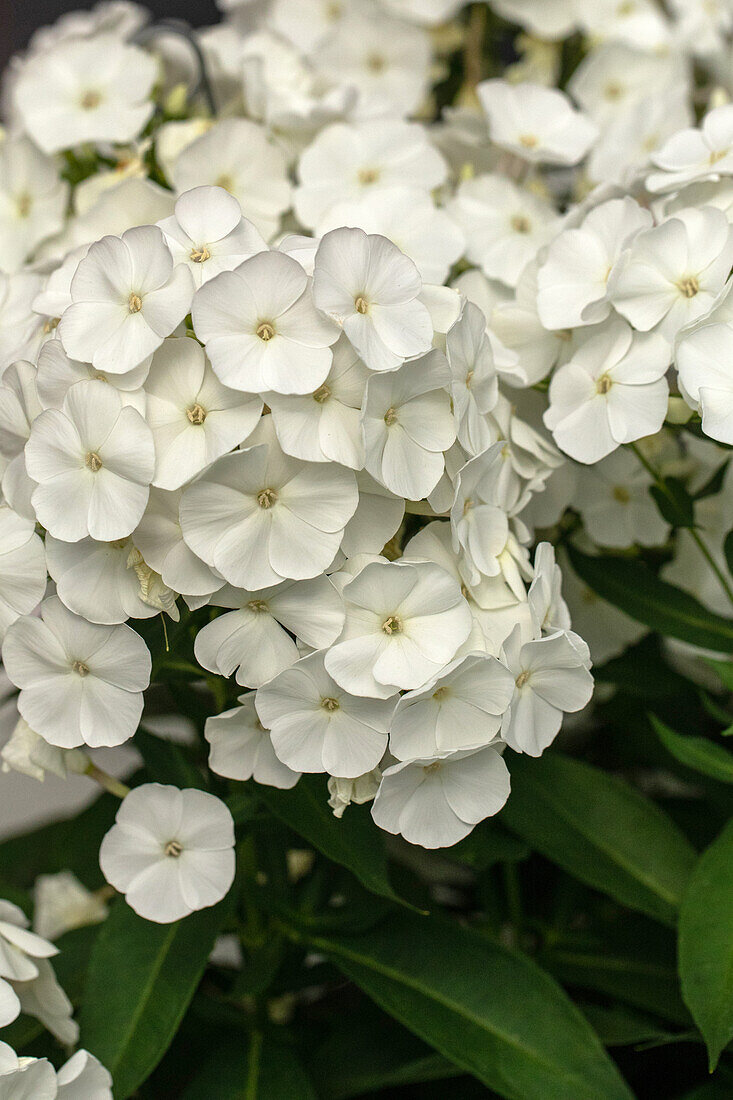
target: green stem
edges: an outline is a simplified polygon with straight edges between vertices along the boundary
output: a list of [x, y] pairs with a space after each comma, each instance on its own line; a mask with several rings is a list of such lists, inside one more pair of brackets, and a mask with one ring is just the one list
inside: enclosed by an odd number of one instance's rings
[[130, 793], [130, 788], [126, 785], [90, 761], [84, 773], [91, 778], [107, 791], [118, 798], [123, 799]]
[[[733, 604], [733, 589], [697, 529], [689, 526], [691, 536], [719, 582], [729, 601]], [[630, 443], [629, 446], [640, 462], [650, 475], [661, 492], [674, 502], [674, 498], [669, 490], [663, 477], [646, 457], [636, 443]]]

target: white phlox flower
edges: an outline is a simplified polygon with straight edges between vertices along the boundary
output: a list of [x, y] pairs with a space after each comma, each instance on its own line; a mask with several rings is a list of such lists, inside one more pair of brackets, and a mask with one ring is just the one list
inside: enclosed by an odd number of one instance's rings
[[209, 745], [209, 766], [216, 774], [240, 781], [251, 779], [258, 783], [283, 789], [291, 789], [299, 780], [301, 773], [290, 769], [277, 757], [273, 748], [270, 733], [262, 724], [255, 708], [255, 692], [250, 692], [239, 697], [239, 706], [207, 718], [205, 726], [205, 737]]
[[582, 160], [598, 137], [598, 129], [595, 123], [583, 113], [576, 110], [563, 92], [528, 83], [513, 86], [503, 80], [487, 80], [478, 85], [477, 92], [481, 105], [488, 118], [491, 139], [494, 144], [532, 163], [571, 166]]
[[38, 356], [36, 375], [36, 391], [42, 409], [61, 409], [68, 390], [77, 382], [93, 380], [103, 381], [118, 391], [123, 404], [132, 406], [144, 417], [146, 412], [146, 395], [143, 386], [149, 371], [150, 359], [146, 359], [136, 367], [124, 374], [103, 375], [90, 364], [71, 359], [65, 352], [60, 340], [50, 340], [44, 344]]
[[528, 592], [528, 601], [532, 614], [534, 629], [534, 636], [561, 631], [570, 632], [571, 617], [562, 594], [562, 574], [556, 562], [554, 549], [549, 542], [541, 542], [536, 548], [534, 562], [534, 576]]
[[597, 543], [603, 546], [625, 548], [635, 545], [652, 546], [664, 543], [669, 533], [669, 525], [662, 517], [649, 491], [653, 479], [634, 455], [620, 449], [591, 467], [585, 467], [580, 470], [573, 502], [581, 516], [586, 533]]
[[565, 453], [583, 463], [597, 462], [621, 445], [655, 433], [662, 426], [667, 410], [668, 386], [665, 378], [670, 356], [667, 342], [657, 333], [636, 333], [623, 321], [613, 320], [578, 349], [572, 359], [553, 375], [549, 390], [550, 404], [544, 416], [545, 425], [552, 431], [555, 442]]
[[101, 541], [110, 541], [126, 538], [140, 521], [147, 503], [155, 462], [153, 436], [142, 416], [132, 407], [124, 405], [118, 391], [100, 381], [82, 381], [70, 388], [60, 409], [47, 409], [34, 420], [25, 452], [28, 473], [37, 484], [31, 499], [39, 521], [56, 538], [74, 543], [88, 536]]
[[433, 325], [429, 311], [419, 299], [422, 283], [415, 264], [386, 238], [367, 234], [359, 229], [341, 228], [326, 234], [318, 248], [313, 285], [313, 297], [316, 307], [338, 324], [370, 370], [389, 371], [396, 369], [406, 359], [425, 354], [432, 347]]
[[125, 43], [111, 34], [100, 34], [87, 39], [67, 39], [30, 58], [25, 64], [12, 89], [14, 108], [30, 136], [45, 153], [52, 153], [88, 142], [127, 142], [138, 136], [152, 114], [154, 106], [150, 97], [157, 74], [157, 64], [154, 58], [136, 46]]
[[509, 385], [522, 387], [535, 384], [545, 378], [555, 366], [569, 358], [573, 350], [573, 332], [566, 329], [548, 331], [541, 322], [538, 311], [538, 280], [539, 262], [533, 261], [525, 267], [517, 285], [514, 298], [497, 302], [488, 314], [489, 332], [515, 360], [508, 365], [503, 365], [500, 356], [496, 355], [497, 369]]
[[184, 490], [180, 507], [180, 520], [184, 539], [193, 552], [236, 587], [253, 590], [277, 584], [283, 579], [307, 579], [317, 576], [331, 564], [339, 548], [344, 529], [359, 503], [354, 473], [334, 464], [304, 463], [285, 455], [278, 445], [271, 426], [263, 419], [263, 431], [250, 441], [253, 445], [218, 459], [203, 475]]
[[368, 565], [343, 588], [346, 617], [343, 633], [325, 656], [325, 668], [337, 683], [352, 694], [384, 699], [394, 695], [400, 689], [419, 688], [436, 675], [453, 658], [471, 631], [471, 614], [457, 581], [439, 566], [426, 562], [407, 564], [374, 562]]
[[539, 269], [537, 278], [538, 286], [537, 309], [542, 324], [549, 330], [566, 329], [602, 322], [611, 313], [611, 306], [608, 300], [608, 279], [620, 254], [642, 230], [650, 228], [653, 223], [652, 215], [629, 197], [605, 202], [591, 210], [578, 227], [566, 229], [550, 244], [545, 261]]
[[325, 380], [332, 362], [331, 346], [339, 337], [339, 328], [316, 311], [308, 277], [300, 263], [281, 252], [271, 251], [255, 255], [232, 271], [222, 273], [204, 285], [196, 294], [192, 312], [196, 332], [204, 343], [215, 373], [223, 384], [234, 389], [255, 393], [271, 391], [287, 394], [313, 393]]
[[76, 1052], [57, 1072], [57, 1085], [56, 1100], [113, 1100], [112, 1077], [108, 1070], [89, 1052], [83, 1049]]
[[30, 501], [35, 484], [28, 475], [26, 466], [25, 447], [31, 432], [31, 425], [42, 410], [36, 384], [36, 369], [29, 361], [19, 360], [6, 368], [0, 375], [0, 455], [9, 462], [2, 474], [2, 494], [10, 506], [25, 518], [35, 521], [35, 513]]
[[143, 707], [143, 692], [150, 683], [151, 657], [141, 637], [126, 625], [104, 626], [88, 623], [65, 608], [57, 596], [43, 601], [40, 617], [22, 616], [8, 629], [3, 645], [3, 664], [10, 679], [20, 690], [18, 709], [31, 728], [51, 744], [63, 748], [122, 744], [135, 733]]
[[254, 225], [243, 217], [237, 199], [223, 188], [215, 186], [195, 187], [181, 195], [176, 202], [174, 215], [161, 221], [159, 225], [175, 262], [186, 264], [190, 269], [195, 287], [199, 287], [221, 271], [233, 269], [256, 253], [267, 250], [267, 245]]
[[639, 331], [655, 329], [671, 343], [681, 328], [695, 320], [711, 308], [717, 295], [723, 288], [733, 264], [733, 228], [722, 211], [712, 207], [680, 211], [660, 225], [640, 233], [616, 264], [609, 278], [608, 293], [613, 306]]
[[228, 893], [235, 875], [234, 826], [231, 813], [221, 800], [203, 791], [150, 783], [134, 788], [121, 803], [113, 826], [105, 836], [100, 851], [100, 865], [107, 881], [125, 895], [128, 905], [145, 919], [164, 924], [179, 920], [194, 911], [214, 905]]
[[140, 226], [127, 230], [121, 237], [107, 236], [92, 244], [79, 265], [71, 283], [72, 304], [65, 311], [59, 324], [58, 334], [66, 351], [72, 358], [93, 364], [96, 369], [109, 374], [124, 374], [140, 364], [160, 346], [166, 336], [170, 335], [190, 310], [193, 293], [193, 282], [188, 266], [175, 263], [160, 231], [156, 226]]
[[289, 767], [304, 772], [324, 772], [344, 778], [355, 778], [375, 768], [381, 760], [387, 746], [389, 723], [393, 708], [392, 701], [350, 695], [334, 681], [325, 669], [323, 652], [305, 657], [257, 690], [255, 704], [260, 720], [269, 729], [274, 750], [278, 758]]
[[89, 763], [89, 756], [80, 749], [64, 749], [51, 745], [31, 729], [27, 722], [19, 717], [14, 729], [0, 751], [3, 773], [15, 771], [41, 782], [45, 781], [46, 771], [64, 780], [71, 774], [83, 774]]
[[195, 640], [195, 655], [201, 666], [226, 677], [236, 674], [236, 683], [250, 687], [259, 687], [293, 664], [300, 656], [295, 639], [314, 649], [326, 648], [340, 635], [344, 621], [344, 613], [340, 595], [328, 577], [320, 576], [310, 580], [284, 583], [273, 588], [247, 592], [226, 586], [210, 598], [210, 604], [233, 609], [214, 619], [200, 630]]
[[700, 127], [683, 129], [672, 135], [659, 150], [652, 155], [653, 164], [659, 170], [648, 175], [646, 186], [651, 192], [665, 192], [674, 191], [686, 184], [710, 179], [715, 180], [733, 174], [733, 105], [727, 104], [709, 111], [702, 120]]
[[467, 836], [478, 822], [499, 812], [509, 797], [510, 789], [509, 772], [501, 754], [496, 747], [490, 746], [471, 752], [461, 752], [395, 764], [384, 771], [379, 789], [372, 805], [372, 816], [379, 827], [390, 833], [402, 835], [408, 842], [427, 848], [438, 848], [452, 845]]
[[34, 900], [33, 931], [48, 940], [53, 940], [71, 930], [99, 923], [108, 916], [108, 906], [99, 895], [88, 890], [73, 873], [67, 871], [41, 875], [35, 881], [33, 893]]
[[398, 370], [373, 376], [367, 384], [363, 407], [362, 420], [366, 452], [366, 470], [378, 481], [396, 495], [415, 500], [423, 499], [434, 489], [444, 469], [444, 452], [454, 443], [456, 432], [448, 390], [450, 375], [446, 357], [435, 349], [426, 356], [402, 365]]
[[478, 748], [492, 743], [498, 735], [503, 715], [508, 708], [514, 692], [514, 679], [496, 658], [482, 654], [469, 656], [451, 663], [440, 677], [418, 691], [407, 692], [400, 698], [390, 725], [390, 753], [400, 761], [438, 757], [452, 752]]
[[733, 283], [729, 280], [712, 309], [693, 324], [681, 330], [675, 350], [675, 358], [680, 389], [689, 405], [699, 411], [702, 417], [702, 430], [710, 437], [725, 443], [733, 443], [733, 373], [730, 356], [733, 349], [733, 301], [730, 294]]
[[447, 165], [439, 152], [430, 143], [423, 126], [390, 118], [351, 124], [335, 123], [322, 131], [302, 154], [298, 164], [299, 185], [294, 193], [294, 208], [300, 222], [309, 229], [318, 225], [336, 203], [358, 198], [367, 192], [386, 187], [402, 186], [415, 187], [426, 194], [441, 185], [447, 177]]
[[537, 757], [551, 744], [560, 729], [563, 713], [579, 711], [589, 703], [593, 689], [593, 679], [587, 667], [587, 651], [581, 651], [574, 645], [570, 636], [562, 631], [522, 644], [517, 627], [503, 646], [503, 661], [515, 680], [514, 696], [502, 722], [501, 737], [514, 751]]
[[155, 472], [152, 482], [156, 487], [174, 491], [193, 478], [219, 457], [247, 439], [259, 420], [263, 404], [255, 395], [246, 395], [222, 385], [213, 372], [200, 345], [194, 339], [173, 337], [166, 340], [154, 355], [146, 383], [146, 420], [153, 434], [156, 456]]
[[342, 818], [345, 811], [352, 804], [362, 805], [373, 800], [377, 792], [381, 778], [381, 771], [377, 768], [355, 778], [336, 777], [330, 776], [328, 780], [329, 799], [328, 804], [337, 820]]
[[45, 337], [43, 320], [32, 310], [32, 304], [41, 288], [44, 279], [38, 274], [26, 271], [10, 275], [0, 271], [0, 372], [16, 360], [24, 358], [35, 358], [35, 353]]
[[559, 221], [551, 204], [499, 174], [485, 174], [463, 181], [447, 208], [448, 213], [462, 230], [466, 239], [466, 256], [480, 266], [486, 275], [512, 287], [516, 286], [526, 265], [534, 259], [539, 249], [550, 242], [558, 229]]
[[90, 622], [108, 625], [123, 623], [129, 618], [151, 618], [157, 611], [141, 599], [139, 579], [134, 569], [130, 567], [130, 554], [134, 544], [128, 537], [112, 542], [98, 542], [89, 538], [73, 543], [58, 540], [47, 532], [45, 539], [46, 561], [49, 574], [56, 584], [56, 593], [67, 608]]

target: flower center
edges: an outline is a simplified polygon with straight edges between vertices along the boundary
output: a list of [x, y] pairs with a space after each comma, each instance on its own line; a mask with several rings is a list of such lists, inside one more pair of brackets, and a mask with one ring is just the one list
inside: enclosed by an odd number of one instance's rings
[[202, 245], [193, 248], [190, 253], [190, 258], [193, 263], [202, 263], [208, 261], [211, 257], [210, 251], [206, 245]]
[[614, 101], [621, 99], [624, 93], [624, 88], [620, 83], [612, 81], [607, 84], [604, 90], [604, 95], [607, 100]]
[[265, 509], [271, 508], [276, 502], [278, 498], [276, 491], [271, 488], [266, 488], [257, 493], [257, 502], [260, 508]]
[[441, 702], [451, 695], [451, 690], [448, 685], [444, 685], [433, 691], [432, 698], [437, 702]]
[[247, 607], [249, 610], [255, 614], [265, 613], [269, 612], [269, 607], [266, 601], [257, 599], [255, 599], [248, 602]]
[[535, 134], [525, 133], [519, 136], [519, 144], [528, 149], [534, 148], [539, 144], [539, 140]]
[[341, 708], [338, 700], [332, 697], [324, 697], [321, 699], [320, 706], [329, 713], [332, 713]]
[[403, 624], [401, 618], [397, 615], [390, 615], [383, 623], [381, 628], [384, 633], [389, 636], [396, 634], [401, 633], [403, 629]]
[[195, 403], [186, 410], [187, 418], [192, 425], [200, 426], [204, 424], [207, 414], [206, 410], [199, 403]]
[[383, 72], [386, 67], [386, 61], [382, 55], [375, 53], [370, 53], [366, 59], [366, 66], [368, 70], [376, 74]]
[[221, 174], [215, 182], [217, 186], [231, 193], [235, 190], [235, 182], [232, 176], [228, 174]]
[[608, 374], [604, 374], [597, 380], [596, 385], [597, 393], [601, 395], [606, 395], [610, 390], [613, 384], [612, 380]]
[[384, 421], [387, 426], [390, 427], [397, 423], [398, 418], [397, 413], [394, 407], [390, 407], [384, 415]]
[[86, 677], [90, 671], [89, 667], [83, 662], [78, 660], [75, 660], [72, 665], [72, 670], [78, 675], [82, 678]]
[[170, 858], [179, 858], [183, 852], [183, 847], [179, 841], [175, 840], [169, 840], [164, 847], [164, 854]]
[[527, 670], [523, 670], [515, 680], [516, 687], [520, 689], [529, 681], [530, 676], [530, 672]]
[[528, 234], [531, 229], [531, 222], [525, 215], [517, 214], [510, 219], [511, 228], [516, 232], [520, 234]]
[[694, 276], [686, 276], [678, 281], [677, 286], [683, 296], [689, 299], [693, 298], [700, 292], [700, 286], [698, 278]]
[[275, 334], [275, 328], [271, 322], [261, 322], [256, 330], [256, 334], [263, 342], [267, 342], [273, 338]]
[[129, 297], [128, 302], [128, 309], [131, 314], [135, 314], [141, 311], [143, 303], [140, 295], [134, 292], [132, 292]]
[[101, 93], [95, 89], [89, 89], [84, 92], [80, 100], [80, 105], [83, 110], [93, 110], [100, 106], [102, 99]]
[[89, 451], [85, 457], [85, 464], [88, 469], [94, 473], [98, 472], [102, 468], [103, 464], [99, 455], [95, 452]]
[[472, 385], [472, 381], [474, 376], [474, 370], [469, 370], [466, 376], [465, 381], [466, 389], [470, 390]]
[[712, 150], [709, 157], [709, 162], [712, 166], [727, 156], [730, 150], [728, 149]]
[[622, 0], [622, 2], [618, 4], [617, 13], [620, 16], [630, 16], [635, 12], [636, 8], [635, 0]]
[[332, 390], [324, 383], [320, 388], [313, 393], [313, 400], [320, 404], [324, 404], [331, 396]]
[[27, 191], [17, 195], [16, 204], [17, 213], [20, 218], [27, 218], [31, 212], [33, 201], [31, 196]]
[[618, 502], [622, 504], [629, 504], [631, 497], [627, 489], [623, 486], [615, 486], [612, 492], [613, 498]]
[[441, 767], [441, 761], [433, 761], [432, 763], [423, 767], [423, 770], [426, 775], [436, 773]]
[[58, 326], [60, 322], [60, 317], [53, 318], [48, 318], [45, 322], [43, 326], [43, 331], [44, 335], [47, 335], [51, 332], [55, 330]]
[[380, 177], [380, 173], [379, 169], [373, 168], [361, 168], [358, 173], [358, 179], [361, 184], [365, 186], [369, 186], [372, 185], [378, 181]]
[[361, 315], [365, 315], [369, 309], [369, 304], [366, 298], [362, 295], [358, 295], [354, 302], [356, 311]]

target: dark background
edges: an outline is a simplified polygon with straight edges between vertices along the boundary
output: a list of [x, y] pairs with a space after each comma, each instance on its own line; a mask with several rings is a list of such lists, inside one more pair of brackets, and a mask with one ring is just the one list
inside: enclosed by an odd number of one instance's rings
[[[94, 0], [90, 2], [69, 0], [0, 0], [0, 68], [4, 67], [11, 56], [25, 47], [34, 30], [41, 26], [53, 23], [61, 15], [70, 11], [94, 7]], [[152, 12], [155, 18], [174, 17], [185, 19], [195, 26], [207, 26], [219, 21], [220, 16], [214, 0], [141, 0], [143, 6]]]

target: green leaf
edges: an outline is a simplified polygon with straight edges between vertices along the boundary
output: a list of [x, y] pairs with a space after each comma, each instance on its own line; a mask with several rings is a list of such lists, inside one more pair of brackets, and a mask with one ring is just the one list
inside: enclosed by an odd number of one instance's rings
[[200, 911], [179, 922], [162, 925], [144, 920], [135, 914], [122, 899], [117, 901], [102, 928], [92, 951], [81, 1018], [81, 1045], [97, 1056], [113, 1075], [116, 1100], [125, 1100], [150, 1074], [167, 1050], [199, 982], [215, 940], [229, 911], [231, 899], [227, 898], [214, 907]]
[[477, 870], [483, 870], [499, 862], [519, 862], [527, 859], [530, 853], [527, 845], [503, 828], [499, 822], [487, 819], [474, 828], [468, 837], [452, 847], [445, 853], [448, 858], [470, 866]]
[[183, 1100], [297, 1100], [317, 1100], [317, 1093], [304, 1068], [294, 1051], [268, 1034], [255, 1029], [247, 1043], [242, 1035], [225, 1044], [219, 1043], [210, 1060], [205, 1063], [201, 1073], [183, 1094]]
[[717, 494], [722, 490], [730, 459], [722, 463], [709, 479], [694, 495], [694, 500], [700, 500]]
[[606, 1047], [634, 1045], [656, 1041], [666, 1041], [675, 1037], [675, 1033], [661, 1027], [654, 1019], [639, 1014], [627, 1008], [618, 1006], [608, 1007], [592, 1004], [582, 1005], [584, 1012]]
[[733, 1037], [733, 820], [701, 856], [690, 879], [680, 912], [679, 931], [679, 967], [683, 998], [704, 1038], [708, 1049], [711, 1071], [716, 1065], [723, 1049]]
[[674, 758], [684, 766], [721, 782], [733, 783], [733, 753], [706, 738], [681, 735], [671, 729], [654, 716], [650, 714], [650, 720], [661, 742]]
[[709, 666], [713, 668], [720, 678], [725, 688], [729, 691], [733, 692], [733, 662], [727, 661], [721, 661], [709, 658], [705, 660]]
[[400, 902], [390, 883], [382, 838], [372, 822], [367, 806], [352, 805], [347, 809], [342, 819], [336, 819], [328, 805], [326, 785], [322, 776], [304, 775], [295, 787], [287, 791], [263, 786], [258, 788], [258, 794], [272, 812], [314, 847], [330, 859], [349, 869], [369, 891], [390, 900]]
[[600, 596], [638, 621], [659, 632], [716, 652], [733, 653], [733, 622], [713, 614], [689, 594], [661, 580], [640, 561], [611, 556], [593, 557], [581, 553], [570, 546], [568, 552], [573, 568], [587, 585]]
[[370, 932], [357, 936], [325, 936], [314, 932], [290, 929], [295, 938], [327, 956], [374, 1001], [441, 1054], [509, 1100], [629, 1100], [631, 1094], [589, 1024], [556, 983], [525, 956], [458, 925], [399, 910]]
[[160, 737], [140, 727], [135, 736], [134, 744], [143, 758], [148, 780], [165, 784], [172, 784], [181, 788], [192, 788], [205, 789], [206, 785], [202, 772], [198, 769], [185, 748], [166, 738]]
[[667, 478], [664, 483], [664, 487], [655, 485], [651, 486], [649, 490], [663, 518], [674, 528], [690, 528], [694, 526], [694, 501], [688, 492], [683, 482], [674, 478]]
[[624, 904], [663, 922], [673, 924], [696, 854], [684, 835], [661, 809], [624, 781], [587, 764], [553, 751], [536, 760], [517, 755], [510, 762], [512, 793], [500, 819], [538, 851], [582, 881]]

